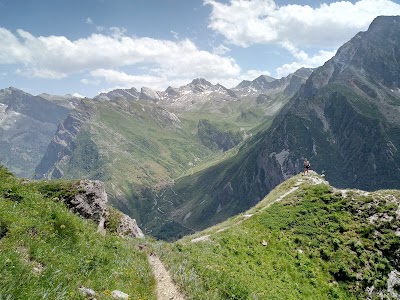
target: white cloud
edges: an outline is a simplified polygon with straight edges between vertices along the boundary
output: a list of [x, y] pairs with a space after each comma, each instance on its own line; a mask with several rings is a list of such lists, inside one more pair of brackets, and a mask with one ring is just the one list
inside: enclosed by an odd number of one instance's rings
[[365, 30], [375, 17], [381, 15], [400, 15], [400, 5], [390, 0], [360, 0], [353, 4], [349, 1], [340, 1], [329, 4], [321, 4], [318, 8], [313, 8], [307, 5], [290, 5], [280, 6], [273, 0], [231, 0], [227, 5], [214, 0], [203, 0], [204, 4], [212, 6], [209, 28], [221, 34], [231, 43], [241, 46], [246, 47], [252, 44], [279, 44], [288, 40], [299, 47], [337, 48], [361, 30]]
[[175, 31], [171, 30], [170, 31], [170, 32], [177, 41], [179, 38], [179, 33]]
[[87, 85], [98, 85], [102, 82], [99, 80], [97, 80], [84, 78], [80, 80], [81, 83]]
[[219, 55], [223, 55], [231, 51], [229, 48], [221, 44], [218, 46], [213, 48], [213, 53]]
[[72, 73], [102, 69], [112, 69], [124, 66], [145, 65], [151, 66], [149, 72], [160, 77], [182, 77], [186, 78], [203, 77], [207, 78], [218, 77], [231, 77], [240, 75], [240, 68], [232, 58], [223, 56], [198, 49], [192, 41], [187, 39], [177, 41], [159, 40], [145, 37], [141, 38], [125, 36], [125, 28], [112, 27], [110, 35], [100, 34], [93, 34], [87, 37], [76, 40], [70, 40], [63, 36], [41, 36], [37, 37], [24, 30], [17, 30], [17, 36], [6, 29], [0, 27], [0, 64], [21, 64], [25, 66], [21, 73], [27, 75], [44, 78], [62, 78]]
[[85, 20], [85, 23], [88, 24], [93, 24], [94, 23], [92, 19], [89, 17], [88, 16]]
[[282, 66], [276, 69], [277, 77], [283, 77], [288, 75], [303, 67], [312, 68], [318, 67], [322, 65], [336, 54], [336, 50], [332, 51], [328, 51], [322, 50], [318, 51], [318, 53], [312, 56], [308, 55], [305, 51], [299, 49], [290, 42], [286, 41], [280, 45], [284, 48], [298, 60], [289, 64], [285, 64]]
[[192, 79], [186, 78], [167, 78], [162, 76], [152, 75], [131, 75], [120, 71], [108, 69], [97, 69], [90, 72], [90, 75], [94, 78], [100, 78], [107, 82], [108, 84], [112, 84], [114, 87], [110, 89], [107, 89], [108, 91], [117, 88], [129, 88], [134, 87], [139, 88], [144, 86], [149, 87], [155, 90], [164, 90], [168, 85], [175, 86], [180, 86], [188, 83]]
[[54, 71], [46, 69], [28, 68], [25, 69], [18, 69], [17, 68], [16, 73], [24, 76], [27, 77], [41, 78], [48, 79], [62, 79], [67, 77], [67, 74]]

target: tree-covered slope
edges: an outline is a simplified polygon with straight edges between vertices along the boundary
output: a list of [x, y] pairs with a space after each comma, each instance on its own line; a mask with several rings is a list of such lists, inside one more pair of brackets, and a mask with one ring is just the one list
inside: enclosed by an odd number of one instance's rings
[[400, 214], [400, 192], [396, 190], [383, 190], [369, 193], [358, 190], [340, 190], [331, 186], [314, 172], [308, 176], [297, 175], [281, 184], [256, 206], [244, 213], [206, 230], [184, 238], [172, 244], [161, 244], [158, 251], [172, 272], [175, 279], [187, 293], [189, 299], [364, 299], [397, 299], [400, 295]]

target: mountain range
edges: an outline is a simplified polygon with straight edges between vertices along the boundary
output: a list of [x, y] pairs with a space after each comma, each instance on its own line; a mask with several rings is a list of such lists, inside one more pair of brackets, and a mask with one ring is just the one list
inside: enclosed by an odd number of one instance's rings
[[[308, 69], [302, 69], [284, 78], [265, 81], [265, 76], [259, 77], [243, 88], [239, 86], [233, 91], [218, 84], [214, 85], [204, 79], [195, 79], [190, 83], [179, 88], [168, 88], [163, 92], [157, 92], [147, 88], [142, 88], [140, 94], [136, 89], [116, 90], [96, 96], [94, 99], [83, 99], [59, 125], [54, 137], [43, 156], [35, 171], [36, 178], [86, 178], [103, 180], [107, 185], [112, 203], [118, 208], [134, 217], [144, 226], [152, 216], [152, 210], [162, 210], [154, 204], [153, 193], [169, 185], [191, 168], [203, 163], [243, 142], [262, 122], [271, 121], [273, 117], [295, 92], [300, 85], [312, 72]], [[250, 86], [253, 93], [239, 98], [237, 94], [246, 93]]]
[[[359, 33], [339, 49], [334, 57], [315, 70], [301, 69], [286, 77], [277, 79], [264, 75], [230, 89], [200, 78], [180, 87], [157, 91], [147, 88], [120, 89], [101, 94], [91, 99], [72, 96], [32, 95], [11, 87], [0, 91], [0, 162], [19, 175], [43, 180], [18, 179], [0, 164], [0, 297], [24, 299], [52, 298], [56, 299], [94, 297], [107, 299], [116, 293], [132, 298], [156, 299], [156, 279], [149, 263], [161, 257], [186, 299], [400, 299], [400, 289], [400, 63], [400, 17], [376, 17], [367, 31]], [[121, 232], [132, 228], [139, 239], [118, 238]], [[301, 174], [305, 157], [311, 162], [310, 175]], [[146, 236], [136, 227], [136, 222], [115, 208], [136, 219]], [[107, 193], [110, 203], [114, 208], [107, 206]]]
[[[399, 109], [400, 105], [399, 78], [399, 17], [377, 17], [366, 32], [361, 32], [339, 49], [333, 58], [315, 70], [301, 69], [286, 77], [278, 79], [263, 75], [251, 81], [244, 81], [234, 88], [228, 89], [219, 84], [214, 85], [202, 78], [194, 79], [191, 83], [177, 88], [169, 87], [163, 92], [144, 87], [139, 91], [134, 88], [116, 90], [100, 94], [92, 99], [82, 99], [70, 96], [58, 97], [44, 94], [33, 96], [13, 88], [2, 90], [0, 98], [4, 108], [4, 123], [2, 137], [5, 142], [3, 163], [20, 175], [29, 176], [35, 164], [34, 178], [86, 178], [103, 180], [107, 185], [112, 203], [118, 208], [137, 219], [146, 230], [161, 238], [170, 238], [205, 228], [253, 206], [278, 184], [301, 171], [303, 158], [308, 157], [314, 170], [326, 174], [326, 178], [338, 187], [354, 187], [368, 190], [399, 187]], [[21, 139], [21, 126], [14, 126], [10, 120], [18, 114], [28, 117], [29, 122], [40, 122], [37, 131], [46, 138], [29, 141], [30, 133]], [[48, 110], [41, 109], [45, 104]]]

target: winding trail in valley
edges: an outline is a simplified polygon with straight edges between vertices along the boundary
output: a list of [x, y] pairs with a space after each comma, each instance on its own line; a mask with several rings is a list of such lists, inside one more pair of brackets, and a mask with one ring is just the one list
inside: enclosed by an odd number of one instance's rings
[[151, 267], [152, 266], [156, 281], [157, 287], [157, 300], [187, 300], [179, 291], [165, 267], [158, 257], [155, 254], [151, 254], [148, 256]]

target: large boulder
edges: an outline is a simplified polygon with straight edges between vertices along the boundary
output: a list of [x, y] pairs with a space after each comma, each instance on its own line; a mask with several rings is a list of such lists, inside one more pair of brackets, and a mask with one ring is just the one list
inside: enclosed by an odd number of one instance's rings
[[[75, 195], [64, 200], [65, 203], [70, 210], [78, 214], [84, 218], [94, 220], [98, 225], [98, 231], [103, 234], [109, 229], [105, 225], [111, 213], [111, 210], [116, 211], [107, 205], [108, 199], [104, 183], [97, 180], [81, 180], [75, 187], [77, 191]], [[126, 215], [118, 211], [118, 218], [115, 231], [119, 236], [134, 238], [134, 237], [143, 238], [144, 234], [138, 226], [135, 219], [133, 219]]]

